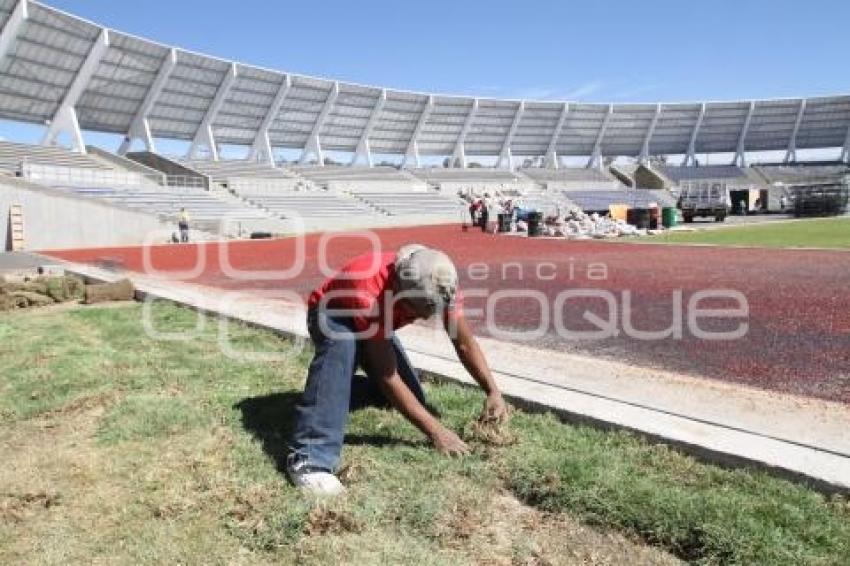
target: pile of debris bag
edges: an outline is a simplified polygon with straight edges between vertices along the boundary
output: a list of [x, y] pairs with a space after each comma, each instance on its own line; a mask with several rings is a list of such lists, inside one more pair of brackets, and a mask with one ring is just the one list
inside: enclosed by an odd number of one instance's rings
[[[562, 237], [573, 240], [605, 239], [626, 236], [644, 236], [661, 234], [661, 230], [640, 229], [621, 219], [614, 219], [607, 215], [602, 216], [597, 213], [588, 214], [576, 207], [572, 207], [564, 215], [556, 215], [545, 218], [541, 236]], [[528, 231], [528, 223], [519, 219], [515, 224], [516, 231], [523, 232]]]

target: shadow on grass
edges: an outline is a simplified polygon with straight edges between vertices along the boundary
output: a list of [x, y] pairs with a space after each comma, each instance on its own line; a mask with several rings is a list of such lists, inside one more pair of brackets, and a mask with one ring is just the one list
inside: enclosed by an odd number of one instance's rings
[[[246, 398], [233, 405], [242, 413], [241, 421], [244, 428], [262, 443], [263, 450], [274, 462], [278, 472], [285, 474], [289, 439], [293, 430], [295, 407], [301, 395], [297, 392], [282, 392], [268, 395]], [[398, 446], [417, 446], [421, 444], [388, 435], [364, 434], [346, 434], [344, 443], [350, 445], [368, 445], [377, 447]], [[355, 410], [363, 407], [351, 408]]]

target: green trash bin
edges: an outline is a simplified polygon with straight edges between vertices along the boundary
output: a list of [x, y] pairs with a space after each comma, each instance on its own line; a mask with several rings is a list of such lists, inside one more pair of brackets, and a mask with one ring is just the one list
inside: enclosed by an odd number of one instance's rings
[[673, 207], [664, 207], [662, 210], [662, 225], [666, 228], [670, 228], [676, 226], [678, 221], [678, 210]]

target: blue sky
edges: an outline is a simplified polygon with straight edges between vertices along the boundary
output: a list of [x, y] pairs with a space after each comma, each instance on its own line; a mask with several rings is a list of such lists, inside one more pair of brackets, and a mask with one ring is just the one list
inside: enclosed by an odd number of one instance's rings
[[406, 89], [487, 96], [598, 101], [675, 101], [807, 96], [850, 92], [847, 58], [850, 51], [850, 2], [839, 0], [801, 2], [785, 0], [690, 1], [648, 0], [639, 2], [530, 0], [477, 2], [434, 0], [428, 2], [355, 0], [214, 2], [207, 0], [47, 0], [50, 5], [122, 31], [217, 56], [276, 69]]

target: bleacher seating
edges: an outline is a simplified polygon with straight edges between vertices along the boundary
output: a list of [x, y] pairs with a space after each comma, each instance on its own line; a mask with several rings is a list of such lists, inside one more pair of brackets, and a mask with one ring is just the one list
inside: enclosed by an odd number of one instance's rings
[[704, 165], [702, 166], [660, 166], [659, 169], [661, 173], [675, 183], [684, 181], [708, 179], [713, 180], [717, 180], [748, 179], [746, 171], [740, 167], [732, 165]]
[[235, 192], [248, 192], [253, 191], [263, 193], [270, 191], [289, 191], [311, 186], [310, 182], [283, 168], [273, 167], [268, 164], [245, 160], [177, 160], [180, 164], [203, 175], [208, 176], [213, 184], [224, 186]]
[[230, 179], [236, 178], [243, 179], [297, 179], [297, 177], [284, 168], [272, 167], [268, 164], [246, 160], [231, 160], [214, 161], [210, 160], [178, 160], [185, 166], [210, 177], [214, 182], [226, 182]]
[[756, 165], [752, 167], [761, 174], [767, 182], [772, 183], [777, 182], [787, 184], [814, 182], [840, 182], [845, 176], [850, 175], [850, 166], [838, 164], [839, 165]]
[[405, 171], [388, 166], [378, 166], [374, 167], [330, 165], [322, 166], [303, 166], [291, 165], [286, 167], [289, 172], [318, 186], [338, 191], [378, 191], [423, 190], [427, 187], [424, 182]]
[[519, 171], [539, 184], [555, 190], [564, 188], [587, 189], [600, 188], [613, 189], [622, 185], [603, 171], [593, 168], [563, 168], [557, 169], [535, 168], [524, 168]]
[[131, 171], [117, 169], [83, 168], [51, 165], [26, 162], [22, 164], [20, 175], [30, 181], [50, 185], [91, 186], [96, 185], [101, 186], [157, 184], [143, 174]]
[[631, 189], [623, 188], [615, 190], [586, 190], [562, 191], [563, 196], [587, 212], [589, 211], [602, 212], [607, 211], [612, 204], [624, 204], [633, 207], [645, 207], [653, 203], [663, 207], [675, 206], [675, 199], [665, 191], [640, 189]]
[[477, 183], [482, 182], [511, 184], [522, 180], [520, 176], [513, 172], [507, 169], [485, 168], [438, 168], [425, 168], [415, 169], [411, 171], [413, 175], [434, 184], [446, 182], [465, 183]]
[[336, 165], [317, 166], [313, 165], [289, 165], [284, 168], [293, 173], [318, 182], [330, 180], [409, 180], [407, 172], [388, 166], [378, 166], [372, 167]]
[[353, 191], [352, 195], [363, 202], [383, 213], [391, 216], [412, 215], [439, 215], [455, 217], [461, 211], [465, 209], [465, 205], [458, 199], [446, 198], [431, 191], [425, 192], [399, 191], [394, 192], [380, 191], [371, 192], [365, 191]]
[[226, 187], [231, 191], [244, 197], [249, 194], [264, 194], [281, 192], [298, 191], [314, 188], [310, 183], [297, 178], [243, 178], [231, 178], [226, 183]]
[[444, 194], [460, 191], [482, 196], [486, 193], [492, 195], [509, 191], [524, 191], [541, 188], [536, 182], [525, 176], [506, 169], [486, 168], [423, 168], [412, 170], [412, 174], [426, 182], [433, 187], [439, 187]]
[[91, 155], [74, 152], [60, 147], [46, 146], [0, 141], [0, 170], [15, 175], [20, 174], [22, 162], [42, 165], [78, 169], [113, 170], [108, 164]]
[[368, 205], [353, 198], [347, 198], [332, 192], [321, 190], [309, 190], [305, 191], [280, 191], [256, 192], [240, 195], [249, 203], [267, 210], [272, 214], [281, 218], [292, 218], [298, 216], [305, 219], [360, 217], [374, 214]]
[[102, 200], [115, 204], [153, 214], [165, 219], [175, 220], [181, 209], [185, 208], [192, 218], [193, 223], [203, 229], [214, 229], [214, 225], [224, 219], [239, 221], [250, 220], [271, 220], [270, 216], [262, 210], [248, 205], [236, 199], [226, 199], [206, 190], [190, 188], [164, 188], [153, 186], [77, 187], [59, 187], [54, 188], [68, 191], [80, 196]]

